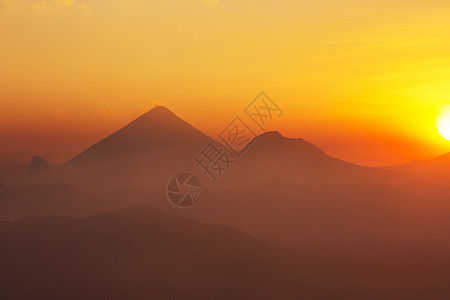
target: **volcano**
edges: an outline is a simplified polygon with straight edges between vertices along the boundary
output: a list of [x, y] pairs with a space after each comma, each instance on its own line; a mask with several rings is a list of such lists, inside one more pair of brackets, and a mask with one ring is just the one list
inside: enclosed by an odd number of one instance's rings
[[198, 151], [200, 147], [209, 141], [208, 137], [187, 123], [163, 106], [158, 106], [138, 118], [119, 130], [89, 148], [65, 164], [66, 166], [85, 165], [106, 165], [112, 167], [128, 162], [152, 159], [164, 153], [166, 156], [177, 155], [176, 153]]
[[[212, 139], [190, 125], [165, 107], [158, 106], [89, 148], [63, 165], [57, 180], [86, 184], [94, 187], [117, 188], [122, 186], [137, 187], [148, 187], [167, 184], [171, 177], [183, 171], [203, 176], [203, 169], [197, 168], [193, 159]], [[278, 132], [266, 132], [255, 138], [245, 151], [242, 157], [235, 157], [229, 172], [224, 172], [219, 185], [230, 186], [245, 186], [271, 177], [285, 178], [303, 184], [347, 183], [365, 181], [381, 181], [388, 180], [393, 171], [383, 170], [356, 165], [331, 157], [314, 145], [302, 139], [295, 139], [284, 137]], [[210, 179], [205, 177], [204, 182], [209, 183]]]
[[114, 187], [121, 186], [146, 186], [162, 184], [176, 172], [192, 168], [193, 156], [212, 140], [207, 136], [187, 123], [163, 106], [158, 106], [139, 117], [124, 127], [92, 146], [63, 165], [60, 169], [60, 178], [64, 178], [64, 181], [83, 183], [93, 186], [98, 185]]

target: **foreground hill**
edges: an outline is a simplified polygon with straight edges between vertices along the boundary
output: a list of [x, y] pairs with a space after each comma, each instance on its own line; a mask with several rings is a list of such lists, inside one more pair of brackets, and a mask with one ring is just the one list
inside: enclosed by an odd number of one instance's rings
[[[222, 225], [211, 225], [167, 214], [142, 206], [138, 206], [86, 218], [54, 217], [26, 217], [14, 223], [0, 223], [0, 239], [4, 242], [0, 248], [0, 299], [80, 299], [140, 299], [144, 298], [159, 299], [447, 299], [450, 294], [448, 286], [449, 273], [448, 244], [432, 251], [405, 247], [392, 248], [389, 254], [382, 254], [353, 251], [359, 255], [345, 256], [324, 244], [322, 253], [310, 250], [308, 243], [294, 251], [272, 247], [241, 232]], [[349, 241], [344, 241], [350, 250], [353, 246]]]
[[[87, 299], [124, 298], [140, 299], [144, 298], [163, 299], [177, 298], [188, 299], [220, 299], [241, 298], [254, 299], [280, 296], [297, 298], [308, 283], [301, 283], [301, 278], [306, 278], [305, 274], [288, 265], [276, 249], [268, 246], [239, 231], [223, 226], [205, 224], [161, 213], [155, 210], [140, 206], [86, 218], [48, 217], [26, 217], [17, 222], [0, 224], [0, 239], [8, 242], [0, 248], [0, 293], [2, 299], [40, 298], [44, 299], [79, 298]], [[309, 288], [308, 292], [312, 293], [313, 289]]]

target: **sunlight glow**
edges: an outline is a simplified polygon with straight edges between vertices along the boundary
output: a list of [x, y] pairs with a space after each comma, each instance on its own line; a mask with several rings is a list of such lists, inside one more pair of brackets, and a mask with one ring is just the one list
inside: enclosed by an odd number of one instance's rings
[[439, 132], [446, 140], [450, 140], [450, 106], [447, 106], [443, 107], [437, 119], [437, 127]]

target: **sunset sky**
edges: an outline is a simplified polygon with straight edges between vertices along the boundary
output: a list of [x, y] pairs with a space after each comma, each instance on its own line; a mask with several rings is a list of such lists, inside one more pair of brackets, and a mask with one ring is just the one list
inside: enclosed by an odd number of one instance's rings
[[325, 150], [328, 154], [353, 162], [369, 165], [388, 165], [419, 159], [427, 159], [450, 152], [450, 142], [444, 139], [436, 129], [436, 117], [450, 101], [450, 0], [341, 0], [257, 0], [18, 0], [0, 0], [0, 159], [27, 158], [36, 153], [55, 163], [60, 163], [118, 129], [157, 104], [166, 106], [195, 127], [214, 137], [263, 90], [284, 110], [284, 116], [269, 125], [271, 130], [278, 130], [286, 136], [304, 138]]

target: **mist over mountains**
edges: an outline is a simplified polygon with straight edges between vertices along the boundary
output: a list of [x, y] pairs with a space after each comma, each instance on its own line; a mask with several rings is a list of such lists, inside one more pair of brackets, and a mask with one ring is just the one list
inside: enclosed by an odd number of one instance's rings
[[[266, 132], [255, 138], [245, 151], [214, 184], [195, 163], [194, 158], [212, 139], [191, 126], [166, 108], [160, 105], [60, 166], [52, 166], [41, 157], [33, 158], [24, 177], [13, 185], [0, 185], [0, 219], [8, 222], [0, 223], [0, 233], [9, 246], [1, 249], [2, 260], [3, 295], [20, 298], [34, 296], [57, 298], [70, 294], [75, 296], [110, 297], [118, 296], [136, 298], [143, 296], [195, 298], [209, 298], [213, 296], [275, 299], [278, 294], [295, 300], [301, 295], [312, 298], [328, 299], [337, 295], [347, 298], [396, 298], [421, 299], [432, 294], [437, 299], [450, 293], [446, 283], [450, 277], [449, 245], [450, 193], [448, 182], [450, 171], [448, 155], [425, 162], [418, 162], [387, 168], [376, 168], [360, 166], [331, 157], [314, 145], [302, 139], [287, 138], [278, 132]], [[177, 209], [167, 201], [166, 186], [172, 176], [181, 172], [190, 172], [200, 179], [204, 188], [202, 198], [193, 208], [185, 210]], [[225, 152], [231, 156], [233, 152], [222, 145]], [[63, 270], [70, 270], [68, 275], [61, 276]]]

